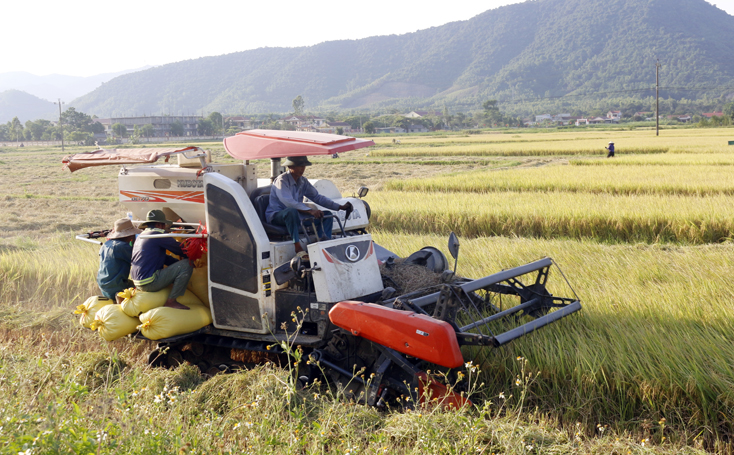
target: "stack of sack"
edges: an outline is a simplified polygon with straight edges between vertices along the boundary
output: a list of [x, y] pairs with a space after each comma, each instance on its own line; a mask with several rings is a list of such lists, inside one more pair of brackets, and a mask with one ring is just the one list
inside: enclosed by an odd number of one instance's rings
[[187, 288], [189, 290], [196, 296], [208, 307], [210, 307], [210, 303], [208, 289], [208, 276], [207, 255], [205, 254], [194, 262], [194, 269]]
[[133, 288], [127, 289], [118, 294], [124, 299], [119, 306], [113, 300], [100, 296], [93, 296], [77, 307], [75, 314], [81, 314], [80, 321], [82, 326], [98, 331], [105, 340], [112, 341], [137, 332], [139, 330], [147, 339], [158, 340], [192, 332], [212, 323], [208, 293], [208, 278], [205, 256], [196, 261], [195, 268], [185, 294], [176, 300], [190, 309], [184, 310], [163, 307], [170, 293], [170, 287], [156, 292], [144, 292]]

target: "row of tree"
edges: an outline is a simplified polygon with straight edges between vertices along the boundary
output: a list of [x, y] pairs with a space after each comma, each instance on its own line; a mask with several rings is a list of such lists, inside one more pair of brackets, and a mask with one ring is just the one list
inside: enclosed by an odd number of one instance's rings
[[[369, 134], [375, 133], [380, 127], [393, 127], [407, 130], [414, 125], [420, 125], [429, 130], [498, 127], [524, 127], [522, 117], [501, 112], [498, 101], [491, 99], [482, 103], [483, 110], [479, 112], [458, 112], [451, 115], [445, 106], [442, 113], [434, 112], [418, 118], [408, 118], [394, 109], [387, 113], [376, 116], [363, 114], [349, 115], [330, 113], [325, 116], [328, 121], [339, 121], [348, 123], [353, 130], [361, 130]], [[62, 127], [57, 123], [41, 119], [23, 123], [16, 117], [11, 121], [0, 125], [0, 141], [57, 141], [62, 139]], [[71, 107], [61, 114], [64, 139], [70, 142], [83, 142], [89, 145], [94, 144], [94, 134], [105, 133], [105, 127], [90, 116]], [[233, 135], [241, 130], [218, 112], [212, 112], [206, 117], [198, 120], [196, 134], [202, 136]], [[133, 143], [137, 143], [139, 139], [153, 137], [154, 133], [153, 125], [148, 124], [134, 127], [131, 131], [122, 123], [114, 123], [111, 128], [113, 141], [117, 138], [127, 138]], [[701, 126], [730, 126], [734, 117], [734, 101], [723, 106], [724, 116], [710, 119], [694, 116], [694, 122]], [[255, 116], [255, 123], [259, 128], [274, 129], [296, 129], [292, 124], [280, 121], [280, 116], [271, 113]], [[625, 104], [622, 110], [624, 116], [634, 121], [644, 120], [633, 115], [649, 107], [638, 101]], [[661, 102], [667, 110], [685, 109], [693, 107], [691, 103], [685, 101], [663, 100]], [[185, 130], [184, 125], [177, 121], [170, 125], [170, 135], [174, 137], [184, 136]], [[294, 115], [302, 115], [305, 104], [303, 97], [299, 96], [293, 100]], [[597, 107], [590, 115], [603, 116], [607, 112]], [[343, 130], [339, 127], [336, 134], [343, 134]]]
[[[70, 142], [84, 143], [89, 146], [94, 144], [94, 135], [105, 133], [105, 126], [95, 120], [96, 118], [70, 107], [61, 114], [61, 123], [51, 121], [43, 119], [28, 121], [24, 124], [16, 117], [5, 124], [0, 124], [0, 141], [61, 141], [63, 127], [63, 139]], [[219, 135], [223, 133], [233, 135], [240, 131], [217, 112], [213, 112], [205, 118], [199, 119], [197, 126], [197, 135], [206, 136]], [[153, 125], [147, 124], [139, 126], [135, 125], [131, 131], [123, 123], [116, 123], [111, 126], [112, 141], [118, 138], [128, 138], [133, 143], [137, 143], [139, 139], [153, 137], [154, 133]], [[184, 136], [185, 128], [181, 122], [175, 121], [170, 126], [170, 135], [174, 137]]]
[[[16, 117], [5, 124], [0, 124], [0, 140], [9, 141], [56, 141], [62, 139], [62, 125], [43, 119], [28, 121], [24, 124]], [[71, 107], [61, 114], [61, 118], [63, 125], [63, 138], [71, 142], [84, 142], [92, 145], [95, 133], [104, 133], [104, 127], [90, 116]]]

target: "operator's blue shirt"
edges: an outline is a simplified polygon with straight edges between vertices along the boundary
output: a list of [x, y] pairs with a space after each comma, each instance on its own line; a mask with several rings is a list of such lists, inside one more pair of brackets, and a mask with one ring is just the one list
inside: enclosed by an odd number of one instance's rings
[[[177, 261], [173, 258], [165, 253], [168, 251], [182, 257], [187, 257], [180, 245], [176, 240], [170, 237], [162, 238], [138, 238], [134, 245], [132, 253], [132, 266], [130, 272], [131, 278], [136, 286], [148, 284], [153, 281], [155, 272], [162, 269], [164, 265], [171, 265]], [[154, 235], [165, 234], [165, 230], [154, 228], [147, 228], [140, 235]]]
[[312, 208], [303, 203], [304, 197], [323, 207], [333, 210], [338, 210], [340, 205], [329, 198], [319, 194], [312, 184], [303, 175], [296, 182], [289, 171], [280, 175], [274, 180], [270, 194], [269, 204], [266, 213], [266, 220], [270, 224], [275, 214], [287, 208], [293, 208], [297, 210], [309, 210]]
[[129, 277], [130, 273], [133, 248], [129, 243], [119, 239], [110, 239], [105, 242], [101, 248], [99, 253], [100, 257], [100, 265], [97, 277], [97, 283], [104, 296], [113, 299], [116, 293], [120, 292], [129, 286]]

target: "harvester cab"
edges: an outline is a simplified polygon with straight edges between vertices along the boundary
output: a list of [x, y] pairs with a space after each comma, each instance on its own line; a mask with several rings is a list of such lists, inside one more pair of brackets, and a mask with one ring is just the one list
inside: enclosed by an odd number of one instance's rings
[[[344, 197], [329, 180], [310, 180], [319, 193], [353, 210], [336, 212], [332, 239], [317, 241], [315, 223], [305, 219], [301, 229], [310, 261], [304, 262], [295, 253], [295, 244], [283, 227], [269, 224], [265, 218], [272, 181], [285, 170], [279, 161], [286, 156], [330, 155], [373, 145], [373, 141], [331, 134], [261, 130], [251, 130], [224, 139], [224, 149], [241, 163], [213, 163], [210, 154], [200, 148], [101, 150], [65, 157], [64, 163], [72, 172], [84, 167], [100, 165], [123, 165], [118, 175], [120, 202], [140, 221], [150, 209], [162, 209], [180, 230], [167, 236], [206, 238], [207, 258], [207, 298], [213, 323], [198, 330], [162, 339], [149, 359], [154, 365], [173, 366], [187, 360], [208, 374], [240, 368], [277, 357], [286, 362], [281, 342], [304, 350], [311, 361], [299, 365], [299, 379], [307, 382], [321, 377], [343, 386], [350, 385], [350, 396], [371, 405], [383, 405], [400, 397], [425, 398], [425, 393], [443, 396], [448, 405], [460, 406], [466, 401], [429, 376], [427, 371], [454, 371], [453, 380], [459, 381], [466, 356], [474, 349], [461, 346], [498, 347], [581, 309], [578, 297], [556, 297], [545, 287], [553, 262], [547, 258], [475, 280], [455, 276], [460, 241], [452, 234], [448, 248], [455, 260], [452, 265], [437, 248], [427, 247], [404, 259], [376, 244], [367, 231], [371, 210], [364, 198], [368, 188], [360, 188], [353, 197]], [[434, 275], [433, 284], [410, 290], [390, 276], [389, 270], [402, 265], [417, 267]], [[270, 178], [258, 178], [255, 160], [269, 159]], [[105, 231], [77, 235], [79, 239], [98, 243]], [[176, 156], [177, 164], [152, 164], [163, 157], [167, 161]], [[324, 209], [308, 201], [313, 208]]]

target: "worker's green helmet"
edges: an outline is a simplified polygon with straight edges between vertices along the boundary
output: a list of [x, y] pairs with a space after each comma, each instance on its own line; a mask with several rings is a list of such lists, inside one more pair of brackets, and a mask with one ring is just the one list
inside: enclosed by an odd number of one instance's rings
[[169, 227], [174, 223], [167, 219], [165, 213], [161, 210], [154, 209], [148, 212], [145, 222], [140, 224], [140, 227], [147, 228], [149, 224], [156, 223], [165, 223]]

